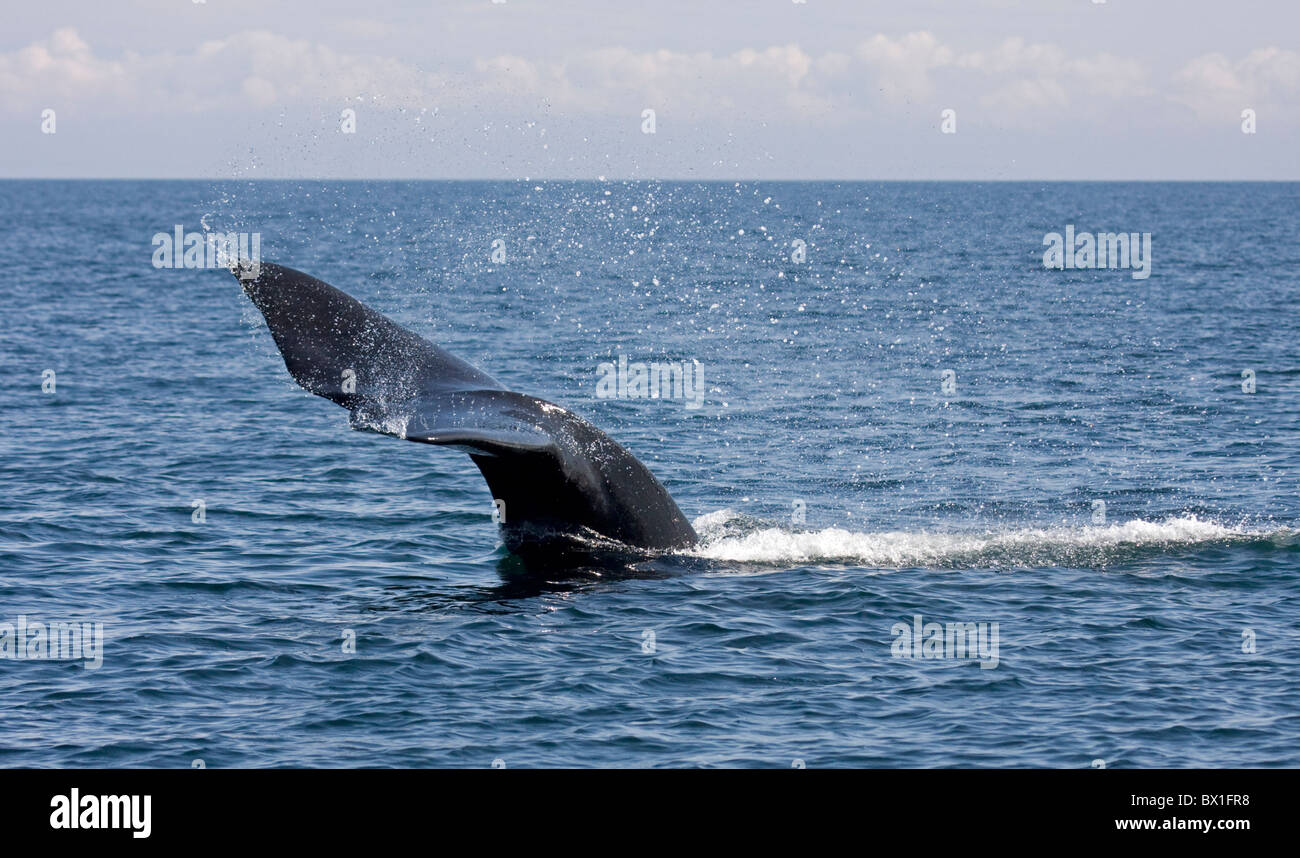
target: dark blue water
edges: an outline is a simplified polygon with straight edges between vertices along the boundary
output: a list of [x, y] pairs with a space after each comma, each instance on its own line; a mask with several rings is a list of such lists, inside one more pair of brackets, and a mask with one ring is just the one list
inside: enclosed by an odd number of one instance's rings
[[[865, 766], [1300, 766], [1300, 356], [1300, 186], [1293, 184], [825, 184], [0, 182], [2, 414], [0, 473], [0, 620], [102, 622], [103, 663], [0, 658], [0, 763], [11, 766], [462, 766]], [[227, 271], [154, 269], [151, 236], [175, 227], [259, 231], [263, 256], [326, 279], [520, 390], [563, 404], [602, 427], [655, 471], [705, 538], [699, 550], [619, 570], [528, 573], [500, 547], [487, 488], [465, 454], [348, 429], [347, 412], [294, 386], [262, 321]], [[622, 354], [636, 360], [697, 360], [706, 376], [706, 401], [597, 398], [596, 365]], [[1043, 236], [1076, 229], [1152, 233], [1151, 278], [1120, 270], [1044, 270]], [[895, 625], [926, 621], [998, 624], [996, 667], [968, 658], [895, 658]], [[806, 242], [807, 262], [791, 261], [794, 239]]]

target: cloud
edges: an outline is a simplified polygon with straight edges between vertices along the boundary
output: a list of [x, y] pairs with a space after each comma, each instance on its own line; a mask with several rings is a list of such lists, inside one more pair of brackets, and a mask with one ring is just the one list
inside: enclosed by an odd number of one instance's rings
[[141, 55], [130, 51], [117, 60], [100, 59], [74, 29], [59, 29], [48, 39], [0, 56], [0, 108], [16, 111], [57, 101], [127, 113], [200, 112], [248, 106], [266, 108], [285, 101], [342, 101], [365, 97], [397, 103], [416, 102], [441, 86], [444, 80], [397, 59], [339, 54], [328, 47], [263, 31], [253, 31], [201, 43], [192, 53]]
[[895, 103], [910, 101], [927, 100], [932, 97], [934, 88], [931, 76], [934, 71], [954, 65], [955, 53], [927, 32], [915, 32], [894, 40], [884, 35], [877, 35], [862, 44], [856, 54], [874, 73], [875, 83], [888, 101]]
[[1237, 117], [1244, 108], [1252, 108], [1263, 114], [1291, 116], [1300, 93], [1300, 53], [1273, 47], [1267, 47], [1252, 51], [1236, 62], [1217, 52], [1198, 57], [1187, 63], [1176, 76], [1175, 101], [1191, 109], [1198, 118], [1216, 121]]
[[540, 100], [554, 109], [580, 113], [619, 112], [635, 114], [647, 106], [700, 120], [719, 115], [813, 115], [830, 110], [831, 104], [818, 90], [814, 60], [795, 44], [758, 50], [748, 49], [720, 57], [707, 52], [685, 53], [666, 50], [639, 52], [620, 47], [591, 50], [554, 62], [536, 63], [518, 56], [489, 58], [475, 64], [481, 87], [518, 108]]
[[9, 103], [39, 94], [45, 97], [42, 103], [52, 97], [64, 98], [129, 92], [130, 73], [125, 62], [100, 60], [94, 56], [89, 46], [73, 28], [56, 30], [49, 39], [36, 42], [9, 54], [0, 54], [0, 98]]
[[868, 37], [850, 51], [812, 55], [795, 43], [723, 53], [598, 47], [547, 60], [515, 55], [486, 56], [457, 68], [425, 69], [399, 58], [339, 52], [324, 44], [257, 30], [203, 42], [188, 52], [99, 56], [75, 29], [60, 29], [47, 38], [0, 56], [0, 111], [16, 114], [50, 105], [135, 114], [270, 109], [304, 103], [330, 105], [363, 101], [381, 107], [418, 107], [490, 117], [555, 111], [570, 115], [638, 115], [646, 106], [659, 110], [661, 123], [736, 119], [802, 122], [886, 116], [892, 111], [967, 105], [985, 111], [992, 124], [1041, 123], [1055, 111], [1100, 113], [1133, 98], [1154, 98], [1189, 106], [1203, 119], [1214, 121], [1245, 106], [1292, 104], [1300, 87], [1300, 54], [1264, 47], [1235, 62], [1217, 53], [1195, 58], [1162, 85], [1139, 60], [1107, 54], [1071, 56], [1058, 45], [1009, 38], [988, 49], [960, 50], [927, 31]]

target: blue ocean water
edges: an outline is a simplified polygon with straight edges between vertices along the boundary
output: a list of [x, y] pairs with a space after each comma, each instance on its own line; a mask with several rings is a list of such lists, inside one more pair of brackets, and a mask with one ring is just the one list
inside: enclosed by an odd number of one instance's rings
[[[0, 658], [0, 763], [9, 766], [492, 766], [963, 766], [1300, 766], [1300, 429], [1300, 188], [1296, 184], [393, 182], [114, 182], [0, 181], [0, 238], [4, 430], [0, 445], [0, 622], [102, 622], [103, 662]], [[346, 412], [294, 385], [262, 321], [227, 271], [154, 268], [152, 238], [177, 226], [259, 232], [262, 256], [328, 280], [517, 389], [562, 404], [596, 423], [650, 466], [703, 535], [699, 549], [619, 570], [525, 570], [500, 547], [488, 488], [464, 453], [349, 430]], [[1045, 270], [1044, 235], [1075, 230], [1152, 234], [1150, 278], [1122, 270]], [[705, 400], [599, 398], [597, 366], [624, 354], [630, 361], [699, 361]], [[907, 657], [897, 644], [914, 619], [983, 624], [997, 659]]]

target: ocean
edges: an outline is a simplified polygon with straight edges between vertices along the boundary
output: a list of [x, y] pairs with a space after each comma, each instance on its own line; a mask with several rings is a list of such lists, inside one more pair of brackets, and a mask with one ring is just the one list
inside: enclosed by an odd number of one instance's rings
[[[37, 767], [1300, 767], [1300, 186], [1293, 183], [380, 182], [0, 181], [4, 387], [0, 479], [0, 765]], [[526, 569], [502, 547], [487, 486], [464, 453], [350, 430], [347, 412], [295, 386], [258, 312], [224, 269], [155, 266], [155, 236], [176, 231], [255, 234], [262, 259], [294, 267], [337, 286], [518, 390], [560, 404], [595, 423], [654, 471], [702, 536], [700, 546], [622, 567]], [[689, 364], [703, 395], [606, 396], [600, 366]], [[1052, 237], [1128, 235], [1127, 267], [1044, 266]], [[57, 658], [34, 642], [56, 622], [86, 624], [81, 658]]]

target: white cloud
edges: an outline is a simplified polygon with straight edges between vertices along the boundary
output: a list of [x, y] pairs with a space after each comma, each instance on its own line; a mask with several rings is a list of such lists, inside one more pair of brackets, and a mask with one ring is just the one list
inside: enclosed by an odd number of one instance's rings
[[1258, 49], [1235, 62], [1217, 53], [1195, 58], [1165, 84], [1154, 81], [1142, 61], [1105, 53], [1073, 57], [1057, 45], [1009, 38], [987, 50], [960, 50], [927, 31], [869, 37], [850, 52], [809, 53], [796, 44], [744, 49], [725, 54], [603, 47], [549, 59], [507, 55], [486, 56], [461, 68], [425, 69], [399, 58], [337, 52], [326, 44], [255, 30], [204, 42], [187, 52], [100, 57], [76, 30], [60, 29], [48, 38], [0, 56], [0, 111], [17, 114], [56, 103], [129, 114], [271, 108], [302, 103], [335, 104], [363, 99], [381, 107], [422, 107], [489, 117], [551, 110], [568, 114], [637, 114], [646, 106], [660, 111], [660, 121], [712, 121], [737, 118], [794, 121], [887, 114], [891, 110], [965, 104], [996, 112], [994, 125], [1040, 122], [1055, 109], [1104, 111], [1129, 98], [1157, 98], [1191, 106], [1201, 118], [1215, 121], [1246, 106], [1292, 105], [1300, 86], [1300, 54], [1275, 48]]
[[204, 42], [189, 54], [125, 54], [118, 60], [99, 59], [75, 30], [62, 28], [49, 39], [0, 56], [0, 107], [14, 111], [57, 100], [124, 112], [201, 111], [253, 106], [269, 107], [283, 100], [336, 101], [366, 96], [397, 103], [417, 101], [441, 85], [441, 79], [396, 59], [342, 55], [325, 46], [261, 31], [246, 32], [227, 38]]
[[874, 73], [875, 84], [884, 94], [887, 101], [898, 104], [907, 101], [927, 100], [932, 97], [934, 88], [930, 75], [935, 71], [953, 65], [955, 58], [953, 51], [941, 43], [929, 32], [917, 32], [895, 39], [882, 35], [873, 36], [859, 47], [857, 54]]
[[1289, 117], [1294, 114], [1296, 101], [1300, 93], [1300, 53], [1267, 46], [1253, 51], [1235, 63], [1219, 52], [1194, 58], [1177, 74], [1174, 100], [1192, 109], [1199, 118], [1215, 121], [1236, 117], [1245, 108]]
[[516, 56], [481, 59], [476, 65], [478, 85], [519, 109], [539, 100], [557, 110], [580, 113], [607, 112], [637, 113], [646, 106], [697, 119], [740, 113], [756, 115], [810, 115], [830, 109], [830, 104], [816, 85], [815, 60], [794, 44], [761, 50], [743, 50], [724, 56], [663, 50], [638, 53], [625, 48], [605, 48], [580, 53], [562, 61], [538, 63]]
[[58, 29], [49, 39], [36, 42], [9, 54], [0, 54], [0, 97], [9, 102], [23, 97], [44, 96], [35, 100], [45, 102], [51, 97], [82, 97], [119, 91], [126, 93], [129, 74], [126, 63], [101, 60], [94, 56], [89, 46], [73, 28]]

